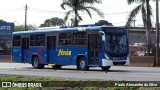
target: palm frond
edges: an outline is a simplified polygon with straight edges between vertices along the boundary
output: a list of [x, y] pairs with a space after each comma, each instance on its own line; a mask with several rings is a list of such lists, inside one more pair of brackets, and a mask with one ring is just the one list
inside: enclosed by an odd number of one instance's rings
[[79, 4], [82, 5], [87, 4], [91, 4], [98, 3], [99, 4], [103, 2], [100, 0], [79, 0]]
[[127, 0], [127, 2], [129, 5], [135, 3], [144, 3], [146, 1], [144, 0]]
[[65, 10], [65, 6], [72, 7], [73, 7], [73, 4], [69, 1], [71, 0], [63, 0], [63, 2], [61, 4], [61, 8]]
[[88, 8], [81, 6], [83, 7], [79, 7], [79, 10], [82, 11], [86, 11], [90, 17], [91, 19], [92, 17], [90, 10]]
[[100, 17], [104, 18], [104, 13], [100, 10], [98, 8], [92, 7], [86, 7], [84, 8], [89, 9], [95, 11]]
[[[97, 8], [88, 6], [89, 5], [91, 5], [95, 3], [102, 3], [102, 1], [100, 0], [63, 0], [62, 4], [61, 5], [61, 6], [64, 10], [66, 6], [70, 8], [71, 10], [67, 12], [66, 11], [66, 15], [64, 19], [66, 21], [68, 18], [70, 14], [70, 13], [74, 12], [75, 16], [75, 22], [76, 22], [76, 17], [78, 17], [80, 21], [81, 20], [82, 20], [81, 16], [78, 14], [77, 16], [76, 12], [81, 11], [86, 11], [91, 18], [92, 18], [92, 16], [90, 12], [90, 10], [92, 10], [98, 13], [99, 16], [104, 17], [104, 14], [102, 13], [103, 12], [98, 9]], [[75, 23], [75, 26], [77, 26], [76, 23]]]
[[72, 12], [73, 12], [75, 11], [71, 10], [67, 12], [66, 12], [65, 16], [64, 21], [67, 21], [69, 16]]
[[127, 27], [131, 26], [132, 22], [133, 24], [133, 19], [135, 18], [139, 11], [140, 9], [141, 11], [141, 4], [139, 5], [134, 9], [130, 12], [129, 17], [127, 21], [126, 26]]
[[78, 12], [77, 14], [78, 18], [81, 22], [83, 19], [82, 18], [79, 14]]

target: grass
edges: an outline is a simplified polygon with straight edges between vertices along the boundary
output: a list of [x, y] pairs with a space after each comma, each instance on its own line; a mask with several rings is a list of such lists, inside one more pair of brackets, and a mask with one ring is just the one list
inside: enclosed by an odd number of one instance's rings
[[[100, 81], [94, 80], [94, 81], [82, 79], [77, 79], [71, 78], [73, 79], [69, 78], [71, 79], [65, 78], [58, 78], [42, 77], [25, 76], [17, 75], [0, 75], [0, 81], [5, 82], [26, 83], [39, 83], [43, 84], [41, 85], [46, 87], [26, 87], [19, 88], [15, 87], [9, 88], [0, 87], [0, 90], [58, 90], [56, 89], [61, 90], [160, 90], [160, 87], [114, 87], [114, 82], [113, 84], [111, 83], [108, 84], [104, 81]], [[123, 82], [127, 82], [125, 81], [120, 81]]]

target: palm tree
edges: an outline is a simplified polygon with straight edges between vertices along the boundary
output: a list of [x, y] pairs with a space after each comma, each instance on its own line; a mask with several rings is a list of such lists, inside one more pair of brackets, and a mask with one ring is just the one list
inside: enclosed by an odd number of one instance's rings
[[90, 12], [90, 10], [92, 10], [98, 13], [99, 16], [104, 17], [104, 14], [98, 9], [94, 7], [88, 5], [91, 5], [95, 3], [99, 3], [98, 4], [102, 3], [101, 0], [63, 0], [63, 3], [62, 1], [61, 7], [65, 10], [66, 9], [65, 6], [69, 7], [71, 10], [67, 12], [66, 13], [64, 20], [67, 20], [70, 14], [71, 16], [71, 13], [74, 13], [75, 16], [74, 17], [75, 21], [74, 19], [75, 23], [74, 21], [74, 26], [76, 26], [77, 28], [78, 24], [78, 20], [81, 20], [82, 22], [82, 19], [79, 13], [79, 11], [86, 11], [90, 17], [91, 19], [92, 17], [92, 16]]
[[156, 1], [154, 0], [127, 0], [128, 4], [131, 5], [131, 4], [138, 3], [139, 5], [134, 8], [130, 13], [126, 24], [126, 27], [131, 27], [135, 18], [139, 12], [140, 11], [141, 11], [143, 23], [143, 25], [146, 29], [146, 34], [147, 48], [147, 52], [149, 55], [150, 51], [151, 42], [150, 37], [150, 32], [152, 25], [151, 23], [152, 9], [149, 3], [151, 1]]

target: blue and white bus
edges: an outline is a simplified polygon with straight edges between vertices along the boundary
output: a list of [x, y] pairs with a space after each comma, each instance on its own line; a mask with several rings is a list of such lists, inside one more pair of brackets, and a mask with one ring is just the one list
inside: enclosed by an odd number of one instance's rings
[[54, 69], [58, 69], [62, 67], [62, 66], [71, 65], [76, 65], [78, 70], [88, 70], [90, 66], [91, 67], [100, 67], [104, 70], [109, 70], [111, 66], [116, 65], [129, 65], [130, 62], [129, 57], [129, 50], [127, 34], [124, 28], [120, 27], [108, 26], [99, 26], [95, 27], [86, 27], [64, 28], [55, 28], [57, 29], [52, 28], [36, 30], [32, 31], [28, 31], [14, 32], [13, 35], [12, 55], [12, 59], [14, 62], [25, 63], [30, 63], [35, 68], [40, 69], [44, 68], [45, 65], [52, 64]]

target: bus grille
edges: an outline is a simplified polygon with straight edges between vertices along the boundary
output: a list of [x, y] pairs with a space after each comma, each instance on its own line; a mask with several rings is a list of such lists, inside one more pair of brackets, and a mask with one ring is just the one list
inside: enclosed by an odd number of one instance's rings
[[123, 62], [113, 62], [114, 65], [123, 65], [127, 62], [125, 61], [121, 61]]

